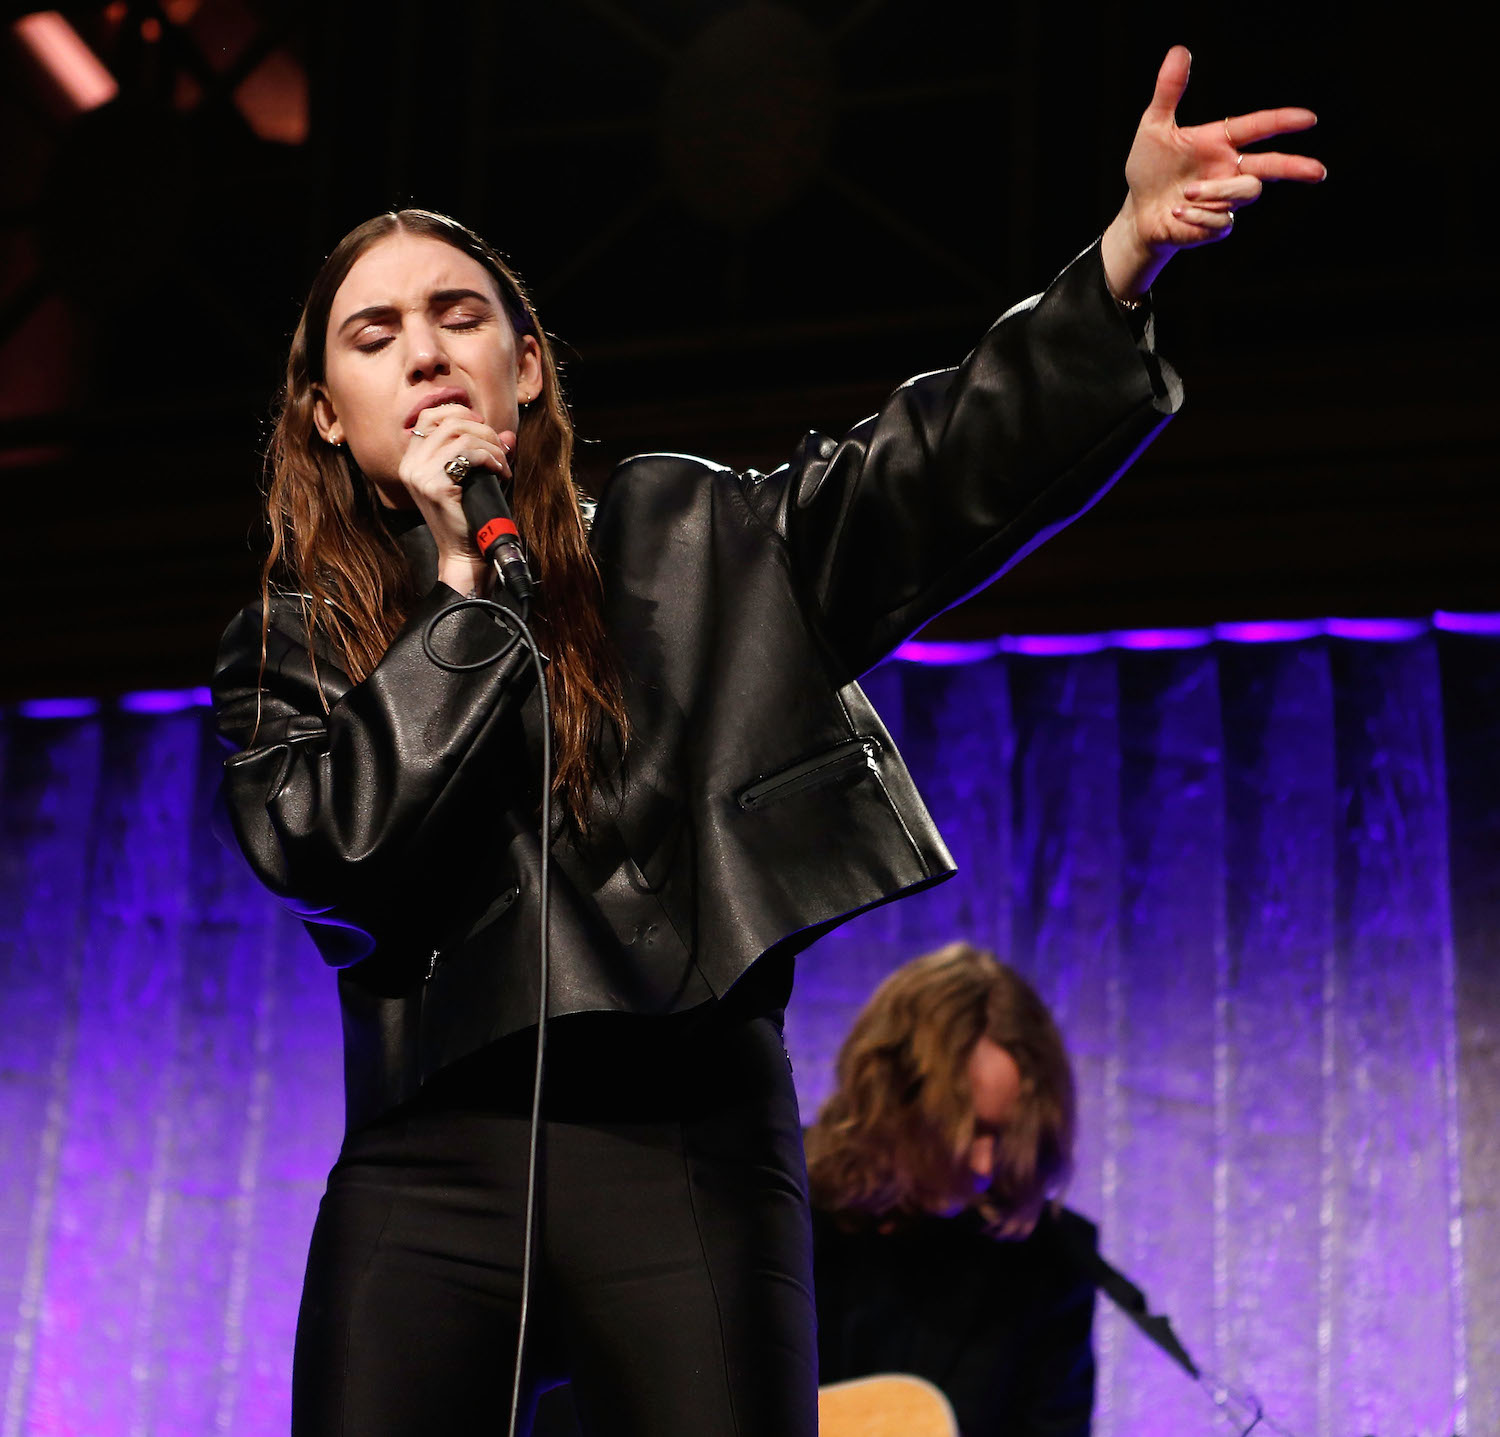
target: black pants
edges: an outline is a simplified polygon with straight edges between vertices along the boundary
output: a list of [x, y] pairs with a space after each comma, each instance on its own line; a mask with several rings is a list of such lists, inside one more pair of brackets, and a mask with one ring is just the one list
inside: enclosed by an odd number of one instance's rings
[[[653, 1019], [595, 1013], [557, 1020], [549, 1031], [537, 1256], [524, 1373], [524, 1414], [547, 1387], [568, 1379], [589, 1437], [808, 1437], [816, 1433], [816, 1338], [806, 1180], [796, 1099], [776, 1018], [731, 1013]], [[510, 1399], [519, 1304], [532, 1037], [520, 1034], [429, 1081], [421, 1099], [346, 1138], [315, 1225], [297, 1333], [293, 1390], [293, 1437], [391, 1437], [504, 1432]]]

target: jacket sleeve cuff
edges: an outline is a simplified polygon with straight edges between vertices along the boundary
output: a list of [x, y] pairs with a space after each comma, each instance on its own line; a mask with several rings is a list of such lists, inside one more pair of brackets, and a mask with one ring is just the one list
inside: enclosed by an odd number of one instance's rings
[[1183, 392], [1181, 381], [1174, 368], [1156, 352], [1156, 315], [1153, 295], [1148, 291], [1137, 308], [1128, 311], [1117, 301], [1109, 288], [1103, 265], [1101, 239], [1097, 241], [1078, 258], [1080, 263], [1086, 255], [1095, 272], [1096, 286], [1124, 326], [1140, 353], [1151, 381], [1156, 406], [1162, 413], [1173, 414], [1181, 406]]

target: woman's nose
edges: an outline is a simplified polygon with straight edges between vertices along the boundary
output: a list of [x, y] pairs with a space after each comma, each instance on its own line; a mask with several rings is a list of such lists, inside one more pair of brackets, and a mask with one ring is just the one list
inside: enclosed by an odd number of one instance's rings
[[440, 329], [423, 321], [419, 321], [412, 324], [408, 331], [409, 352], [408, 357], [409, 377], [418, 379], [446, 372], [448, 367]]
[[993, 1137], [986, 1136], [975, 1140], [970, 1151], [970, 1167], [976, 1177], [989, 1181], [993, 1173], [995, 1154]]

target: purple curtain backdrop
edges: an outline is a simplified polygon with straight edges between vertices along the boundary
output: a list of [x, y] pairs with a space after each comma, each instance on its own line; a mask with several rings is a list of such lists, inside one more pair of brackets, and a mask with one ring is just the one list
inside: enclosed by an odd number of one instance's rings
[[[867, 681], [962, 867], [952, 883], [856, 920], [802, 958], [788, 1035], [806, 1115], [825, 1097], [839, 1040], [875, 982], [906, 958], [961, 934], [995, 949], [1033, 977], [1057, 1013], [1075, 1058], [1082, 1100], [1082, 1150], [1070, 1201], [1101, 1224], [1104, 1250], [1145, 1288], [1204, 1367], [1259, 1395], [1272, 1418], [1300, 1437], [1500, 1433], [1500, 643], [1500, 638], [1411, 626], [1389, 643], [1323, 634], [1274, 643], [1208, 642], [1212, 636], [1126, 636], [1059, 654], [1003, 653], [973, 664], [886, 664]], [[202, 707], [150, 699], [125, 706], [22, 706], [1, 723], [4, 1048], [0, 1057], [0, 1434], [276, 1434], [286, 1431], [291, 1339], [306, 1239], [341, 1129], [339, 1034], [333, 982], [301, 930], [209, 834], [204, 815], [220, 762]], [[1101, 1302], [1099, 1437], [1173, 1437], [1227, 1430], [1208, 1398]]]

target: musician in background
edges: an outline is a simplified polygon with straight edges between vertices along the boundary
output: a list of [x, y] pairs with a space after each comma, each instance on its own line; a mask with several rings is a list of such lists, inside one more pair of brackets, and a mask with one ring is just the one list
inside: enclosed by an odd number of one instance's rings
[[1045, 1004], [1019, 973], [961, 941], [902, 965], [881, 984], [858, 1016], [838, 1056], [836, 1089], [805, 1136], [813, 1211], [820, 1384], [888, 1372], [916, 1374], [946, 1393], [964, 1437], [1082, 1437], [1090, 1431], [1094, 1378], [1091, 1337], [1095, 1291], [1084, 1267], [1096, 1244], [1094, 1226], [1056, 1201], [1071, 1171], [1075, 1128], [1074, 1083], [1059, 1031]]

